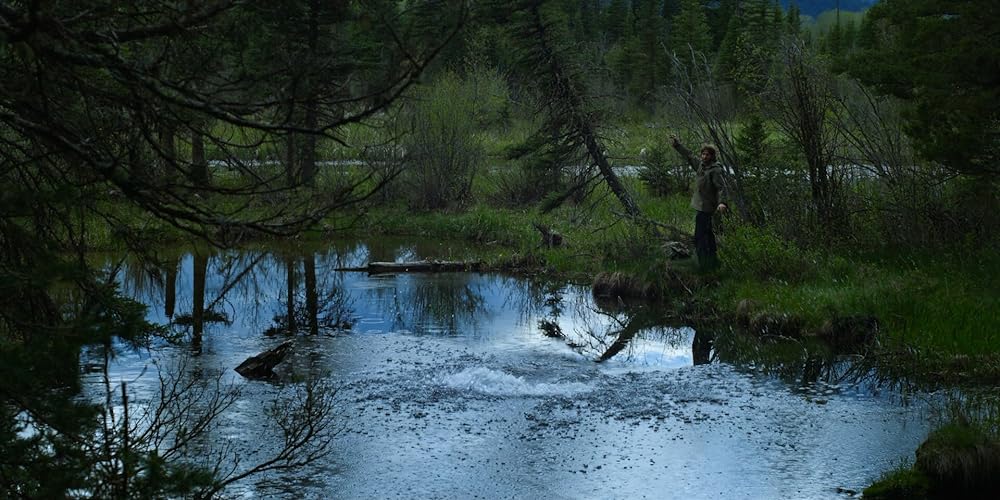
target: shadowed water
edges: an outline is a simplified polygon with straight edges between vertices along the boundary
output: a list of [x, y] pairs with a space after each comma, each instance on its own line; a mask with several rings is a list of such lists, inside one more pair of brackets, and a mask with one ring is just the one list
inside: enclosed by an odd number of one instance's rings
[[[331, 454], [309, 468], [250, 481], [230, 493], [245, 496], [381, 498], [842, 498], [910, 457], [930, 428], [929, 396], [900, 394], [874, 385], [843, 379], [844, 363], [775, 372], [748, 362], [733, 365], [713, 341], [716, 332], [667, 326], [651, 306], [596, 305], [585, 287], [490, 275], [453, 273], [381, 275], [334, 271], [375, 261], [451, 257], [455, 250], [443, 245], [345, 245], [314, 251], [247, 250], [200, 256], [182, 252], [162, 266], [127, 265], [122, 288], [150, 306], [149, 319], [171, 326], [184, 340], [137, 351], [122, 348], [111, 364], [111, 382], [127, 381], [136, 402], [155, 397], [157, 369], [179, 366], [205, 380], [218, 376], [243, 388], [241, 399], [226, 414], [211, 439], [248, 455], [276, 445], [263, 420], [263, 408], [288, 386], [308, 377], [321, 377], [339, 386], [338, 434]], [[294, 337], [293, 354], [277, 368], [278, 382], [245, 381], [232, 370], [240, 361]], [[85, 377], [95, 396], [100, 393], [104, 375], [95, 372]], [[558, 326], [559, 338], [543, 335], [542, 323]]]

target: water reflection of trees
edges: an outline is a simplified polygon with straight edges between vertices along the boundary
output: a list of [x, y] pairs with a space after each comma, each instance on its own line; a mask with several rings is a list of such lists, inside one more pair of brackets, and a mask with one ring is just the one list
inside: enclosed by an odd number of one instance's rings
[[317, 281], [316, 253], [304, 255], [287, 254], [282, 257], [285, 281], [285, 295], [283, 301], [283, 313], [272, 317], [272, 326], [265, 330], [265, 334], [294, 334], [303, 329], [311, 335], [350, 328], [354, 317], [353, 301], [344, 289], [342, 278], [339, 273], [332, 273], [334, 277], [326, 276], [322, 282]]
[[469, 273], [442, 273], [433, 275], [425, 274], [415, 274], [387, 276], [382, 279], [392, 280], [394, 286], [383, 286], [367, 290], [366, 294], [373, 303], [383, 305], [380, 309], [393, 311], [391, 327], [395, 329], [409, 328], [419, 333], [431, 330], [439, 330], [447, 334], [476, 331], [481, 321], [487, 319], [488, 308], [482, 283], [477, 275]]
[[[163, 314], [178, 332], [188, 336], [196, 353], [200, 350], [206, 326], [216, 322], [230, 325], [235, 317], [252, 329], [270, 333], [303, 331], [314, 334], [333, 329], [349, 327], [353, 314], [351, 301], [343, 288], [343, 281], [338, 272], [325, 274], [317, 271], [331, 266], [326, 262], [333, 261], [335, 266], [347, 259], [355, 258], [359, 245], [348, 246], [341, 251], [330, 249], [323, 253], [302, 250], [277, 253], [253, 249], [214, 252], [204, 249], [196, 249], [187, 254], [176, 253], [162, 259], [154, 265], [144, 262], [132, 261], [122, 266], [122, 278], [130, 294], [151, 306], [163, 305]], [[276, 290], [284, 290], [280, 298], [276, 297]], [[276, 315], [274, 305], [281, 307]], [[270, 322], [263, 322], [262, 318], [270, 318]], [[277, 299], [269, 302], [268, 296]]]
[[838, 354], [820, 342], [809, 339], [764, 339], [752, 337], [733, 331], [725, 331], [717, 336], [715, 343], [716, 354], [719, 360], [736, 366], [753, 367], [756, 371], [776, 377], [793, 387], [809, 390], [816, 386], [865, 385], [873, 388], [908, 389], [916, 388], [909, 381], [890, 376], [878, 369], [878, 364], [874, 358], [860, 354], [850, 355]]
[[[610, 300], [592, 297], [589, 287], [544, 280], [510, 280], [505, 306], [519, 310], [519, 324], [537, 327], [544, 336], [560, 338], [572, 348], [587, 357], [599, 362], [615, 359], [633, 361], [642, 350], [643, 344], [650, 341], [661, 342], [671, 347], [678, 347], [686, 342], [687, 333], [671, 320], [667, 312], [657, 304], [642, 300], [628, 301], [617, 298]], [[706, 334], [696, 334], [692, 348], [692, 357], [696, 364], [709, 362], [712, 348], [711, 337]]]
[[[559, 329], [559, 335], [574, 349], [597, 362], [603, 362], [613, 358], [625, 361], [634, 361], [642, 350], [642, 343], [649, 341], [659, 341], [673, 347], [682, 345], [686, 336], [678, 329], [670, 326], [662, 310], [647, 302], [626, 302], [619, 299], [609, 301], [590, 298], [589, 293], [577, 293], [571, 305], [569, 322], [575, 326], [570, 329]], [[550, 313], [549, 318], [542, 320], [542, 324], [555, 322], [562, 313], [563, 299], [556, 301], [546, 300]]]

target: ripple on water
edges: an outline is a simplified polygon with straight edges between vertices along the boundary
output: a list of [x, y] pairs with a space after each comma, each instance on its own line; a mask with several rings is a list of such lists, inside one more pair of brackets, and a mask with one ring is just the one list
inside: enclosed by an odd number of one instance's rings
[[483, 367], [470, 367], [458, 372], [440, 375], [434, 379], [437, 384], [462, 391], [468, 391], [498, 396], [559, 396], [568, 397], [590, 392], [594, 388], [587, 384], [576, 382], [551, 383], [545, 382], [532, 382], [506, 372]]

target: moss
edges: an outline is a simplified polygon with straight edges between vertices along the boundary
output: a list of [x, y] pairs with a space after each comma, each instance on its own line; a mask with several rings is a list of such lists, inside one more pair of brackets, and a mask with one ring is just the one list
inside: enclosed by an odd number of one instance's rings
[[888, 473], [863, 491], [863, 498], [873, 500], [918, 500], [930, 498], [930, 483], [927, 477], [917, 470], [910, 468], [901, 468]]
[[972, 425], [964, 421], [957, 421], [944, 426], [933, 432], [917, 451], [915, 468], [931, 480], [933, 491], [941, 496], [969, 498], [987, 498], [987, 492], [994, 492], [1000, 485], [1000, 442], [978, 426]]

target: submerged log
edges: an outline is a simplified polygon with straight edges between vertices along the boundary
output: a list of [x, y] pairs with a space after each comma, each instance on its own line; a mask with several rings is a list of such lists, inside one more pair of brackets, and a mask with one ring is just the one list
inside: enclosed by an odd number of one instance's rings
[[293, 342], [290, 340], [282, 343], [274, 348], [251, 357], [247, 359], [234, 369], [242, 376], [249, 379], [267, 379], [275, 377], [273, 369], [276, 365], [283, 361], [291, 349]]
[[337, 268], [336, 271], [367, 272], [370, 274], [393, 273], [422, 273], [445, 272], [475, 272], [481, 270], [483, 266], [482, 262], [474, 261], [453, 261], [425, 260], [424, 261], [404, 262], [371, 262], [366, 267], [346, 268]]

